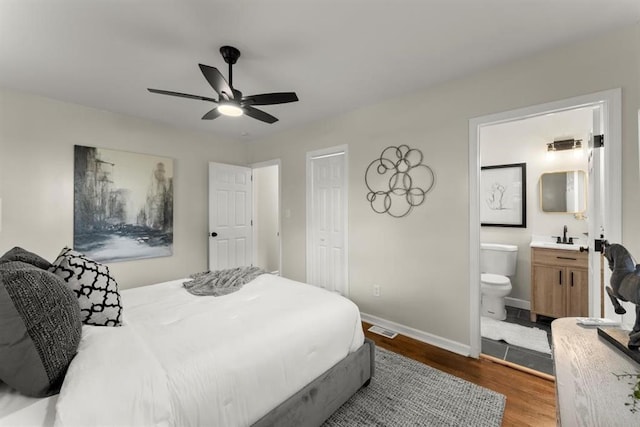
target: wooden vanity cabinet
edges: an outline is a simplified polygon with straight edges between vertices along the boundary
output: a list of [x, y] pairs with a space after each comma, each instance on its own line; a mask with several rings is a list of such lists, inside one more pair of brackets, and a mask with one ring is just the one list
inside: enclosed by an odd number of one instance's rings
[[533, 247], [531, 254], [532, 265], [531, 270], [531, 320], [536, 322], [538, 314], [555, 318], [566, 317], [588, 317], [588, 253], [570, 250], [542, 248]]

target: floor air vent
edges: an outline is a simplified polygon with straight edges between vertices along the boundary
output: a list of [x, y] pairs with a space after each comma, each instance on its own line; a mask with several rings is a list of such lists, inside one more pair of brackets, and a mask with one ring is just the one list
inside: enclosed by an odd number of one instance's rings
[[369, 332], [372, 332], [386, 337], [392, 339], [396, 337], [397, 333], [393, 331], [377, 326], [373, 326], [368, 329]]

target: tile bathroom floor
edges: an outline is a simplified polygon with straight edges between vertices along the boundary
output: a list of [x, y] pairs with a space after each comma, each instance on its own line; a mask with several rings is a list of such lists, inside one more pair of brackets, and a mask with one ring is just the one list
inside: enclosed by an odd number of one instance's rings
[[[496, 341], [483, 337], [481, 347], [482, 353], [488, 355], [554, 376], [553, 369], [553, 361], [551, 355], [520, 347], [509, 344], [503, 341]], [[513, 323], [528, 327], [535, 327], [546, 331], [550, 346], [551, 344], [551, 321], [555, 319], [542, 316], [538, 316], [538, 322], [530, 322], [530, 310], [507, 306], [507, 317], [506, 322]]]

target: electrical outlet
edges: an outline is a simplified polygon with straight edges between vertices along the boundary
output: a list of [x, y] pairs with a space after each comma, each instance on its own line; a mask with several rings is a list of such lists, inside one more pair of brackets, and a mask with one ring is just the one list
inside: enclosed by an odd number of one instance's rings
[[376, 297], [380, 297], [381, 291], [380, 285], [373, 285], [373, 296]]

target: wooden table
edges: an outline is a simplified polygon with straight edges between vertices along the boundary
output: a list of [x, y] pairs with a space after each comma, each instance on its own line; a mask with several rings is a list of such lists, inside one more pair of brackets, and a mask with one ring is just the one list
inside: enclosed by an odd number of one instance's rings
[[637, 406], [638, 412], [634, 413], [624, 403], [632, 401], [629, 395], [637, 379], [623, 378], [619, 380], [614, 374], [630, 373], [635, 374], [640, 373], [640, 365], [627, 356], [623, 354], [603, 338], [599, 337], [595, 326], [584, 326], [576, 324], [576, 318], [563, 318], [552, 321], [552, 334], [554, 365], [556, 378], [557, 408], [558, 424], [566, 427], [577, 426], [640, 426], [640, 401]]

